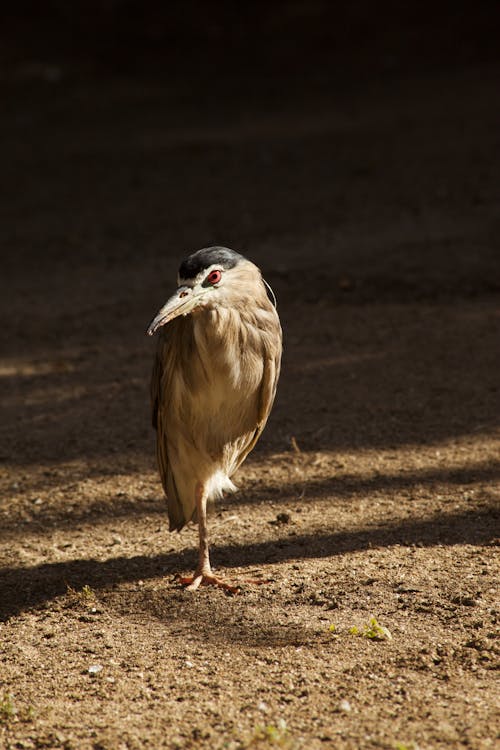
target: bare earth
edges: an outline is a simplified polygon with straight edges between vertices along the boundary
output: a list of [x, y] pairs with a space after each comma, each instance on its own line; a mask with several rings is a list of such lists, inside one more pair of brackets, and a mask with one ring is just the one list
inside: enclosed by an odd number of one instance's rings
[[[180, 84], [108, 77], [100, 81], [63, 70], [61, 79], [34, 67], [2, 80], [2, 166], [1, 423], [0, 747], [136, 750], [143, 748], [493, 748], [498, 737], [498, 597], [498, 335], [500, 155], [499, 67], [486, 65], [385, 80], [334, 94], [326, 86], [295, 96], [272, 83], [230, 100], [200, 84], [196, 96]], [[195, 566], [196, 527], [170, 535], [155, 460], [147, 392], [154, 345], [144, 334], [148, 322], [173, 288], [178, 263], [187, 252], [215, 242], [241, 249], [260, 265], [277, 294], [286, 344], [278, 398], [265, 434], [236, 479], [240, 492], [220, 503], [210, 521], [213, 563], [230, 581], [258, 576], [271, 581], [231, 597], [206, 587], [193, 595], [181, 589], [175, 577]]]

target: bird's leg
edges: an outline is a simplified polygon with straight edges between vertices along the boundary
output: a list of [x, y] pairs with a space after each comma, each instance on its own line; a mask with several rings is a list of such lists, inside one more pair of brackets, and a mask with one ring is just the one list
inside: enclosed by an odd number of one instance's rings
[[180, 580], [183, 585], [187, 585], [187, 590], [192, 591], [197, 590], [200, 584], [207, 585], [215, 585], [226, 590], [234, 594], [238, 592], [239, 588], [231, 585], [218, 578], [213, 574], [210, 563], [207, 521], [207, 494], [205, 486], [199, 482], [196, 486], [196, 504], [198, 520], [199, 536], [199, 560], [197, 568], [192, 577], [183, 577]]
[[[200, 579], [198, 585], [201, 583], [203, 578], [212, 576], [212, 573], [209, 554], [209, 549], [206, 506], [207, 506], [207, 497], [205, 488], [202, 483], [197, 483], [195, 491], [196, 495], [196, 504], [198, 520], [199, 542], [199, 559], [195, 577]], [[192, 588], [197, 588], [193, 581]]]

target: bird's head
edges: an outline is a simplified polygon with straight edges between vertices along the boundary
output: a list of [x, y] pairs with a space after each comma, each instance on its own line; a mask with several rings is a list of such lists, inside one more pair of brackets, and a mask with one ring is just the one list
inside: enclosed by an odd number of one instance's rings
[[214, 307], [231, 304], [233, 296], [253, 298], [264, 293], [276, 305], [274, 294], [262, 277], [258, 268], [240, 254], [228, 248], [217, 246], [212, 246], [198, 251], [190, 255], [181, 263], [178, 274], [178, 287], [176, 291], [159, 311], [147, 330], [148, 335], [152, 335], [161, 327], [180, 315], [187, 315], [203, 307]]

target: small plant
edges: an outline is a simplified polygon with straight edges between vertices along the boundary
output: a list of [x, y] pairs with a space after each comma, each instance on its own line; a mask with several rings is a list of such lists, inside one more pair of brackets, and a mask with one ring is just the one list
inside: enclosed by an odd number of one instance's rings
[[392, 640], [392, 635], [388, 628], [379, 624], [375, 617], [372, 617], [362, 633], [363, 637], [375, 640]]
[[388, 628], [379, 624], [376, 618], [372, 617], [367, 625], [365, 625], [362, 633], [355, 625], [349, 629], [349, 634], [364, 637], [373, 640], [381, 641], [386, 640], [392, 640], [392, 635]]
[[95, 600], [95, 593], [88, 584], [84, 585], [80, 593], [81, 598], [84, 600]]
[[277, 722], [277, 725], [271, 724], [264, 726], [258, 725], [250, 737], [246, 738], [240, 746], [243, 748], [262, 748], [273, 747], [282, 748], [285, 750], [292, 750], [294, 745], [285, 721], [282, 719]]
[[68, 585], [67, 588], [67, 593], [83, 604], [87, 604], [89, 605], [95, 603], [96, 595], [92, 588], [86, 584], [79, 591], [75, 589]]
[[0, 723], [6, 724], [13, 720], [17, 713], [17, 710], [14, 703], [14, 696], [10, 693], [4, 693], [2, 698], [0, 701]]
[[2, 697], [0, 697], [0, 725], [6, 725], [14, 721], [19, 722], [30, 722], [34, 720], [35, 716], [35, 709], [31, 706], [23, 706], [18, 709], [15, 702], [13, 694], [9, 693], [4, 693]]

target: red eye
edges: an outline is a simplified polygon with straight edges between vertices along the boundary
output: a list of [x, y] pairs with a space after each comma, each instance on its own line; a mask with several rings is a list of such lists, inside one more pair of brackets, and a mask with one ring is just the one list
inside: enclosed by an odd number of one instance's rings
[[214, 270], [207, 276], [206, 280], [209, 284], [213, 285], [219, 282], [221, 278], [221, 271], [219, 270]]

